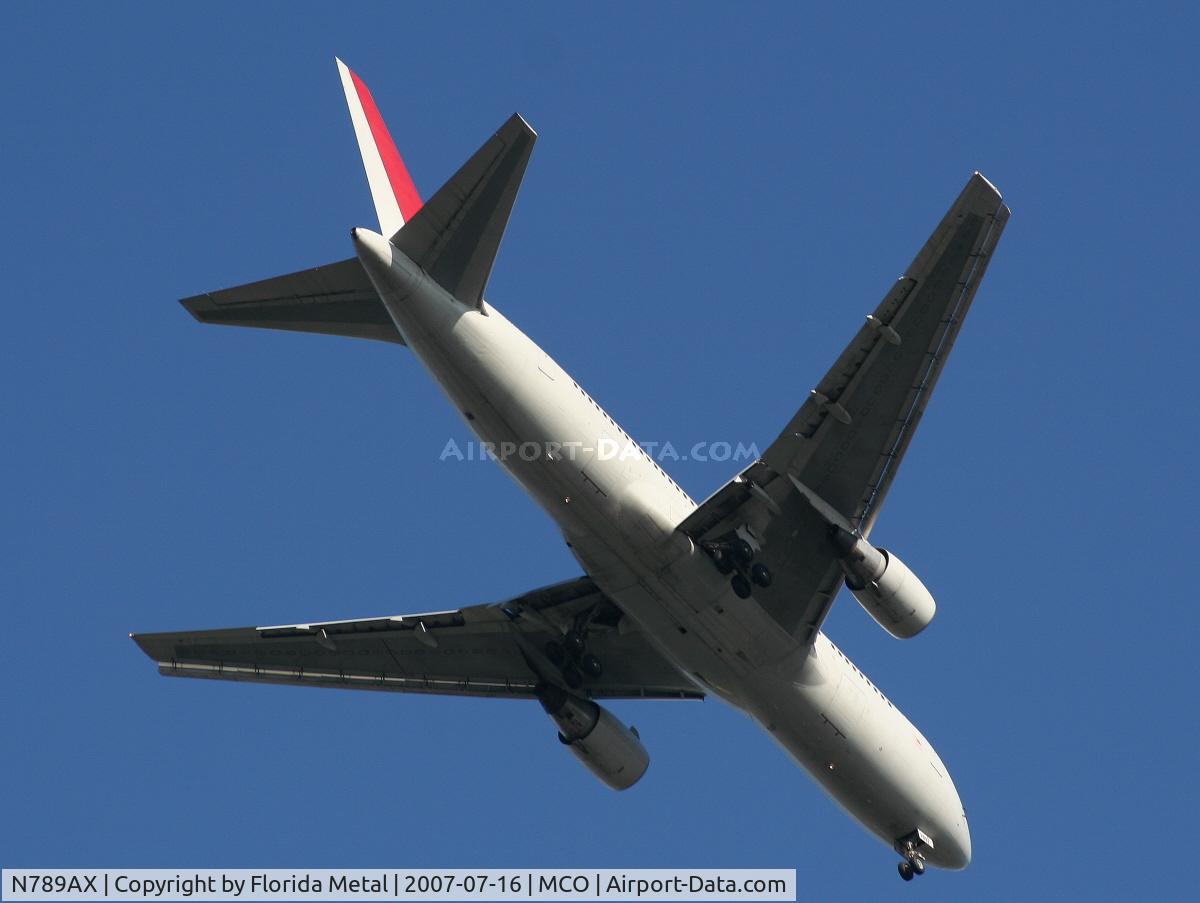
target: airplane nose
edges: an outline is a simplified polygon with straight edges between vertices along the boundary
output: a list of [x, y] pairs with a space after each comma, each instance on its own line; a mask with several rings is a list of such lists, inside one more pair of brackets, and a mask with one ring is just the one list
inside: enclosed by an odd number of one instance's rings
[[966, 813], [958, 791], [940, 759], [937, 770], [943, 777], [941, 802], [932, 808], [935, 815], [930, 821], [935, 842], [932, 854], [929, 858], [930, 863], [944, 869], [957, 870], [965, 869], [972, 860], [972, 845]]
[[930, 819], [933, 848], [927, 855], [927, 861], [936, 867], [952, 870], [963, 870], [970, 864], [972, 857], [972, 845], [969, 827], [965, 812], [957, 793], [953, 792], [937, 810], [937, 816]]
[[964, 816], [954, 829], [949, 832], [946, 869], [965, 869], [969, 864], [972, 857], [972, 844], [968, 825]]

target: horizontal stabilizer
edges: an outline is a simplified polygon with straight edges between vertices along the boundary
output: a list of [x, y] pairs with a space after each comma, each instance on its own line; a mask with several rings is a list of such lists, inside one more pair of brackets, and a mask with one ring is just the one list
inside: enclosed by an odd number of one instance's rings
[[350, 259], [237, 287], [186, 298], [180, 302], [201, 322], [267, 328], [373, 339], [405, 344], [357, 258]]
[[472, 157], [391, 239], [392, 243], [427, 272], [436, 282], [464, 304], [475, 307], [479, 305], [537, 135], [519, 115], [515, 114]]

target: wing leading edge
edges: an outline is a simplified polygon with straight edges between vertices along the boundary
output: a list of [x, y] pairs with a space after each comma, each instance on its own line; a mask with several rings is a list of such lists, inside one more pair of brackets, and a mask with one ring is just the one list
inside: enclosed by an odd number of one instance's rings
[[499, 603], [471, 606], [459, 610], [367, 619], [168, 633], [131, 634], [132, 638], [166, 676], [462, 696], [532, 697], [540, 680], [556, 681], [560, 672], [543, 656], [544, 645], [584, 617], [588, 626], [588, 649], [604, 663], [600, 677], [588, 677], [576, 692], [595, 698], [702, 698], [704, 694], [656, 651], [640, 633], [623, 630], [619, 611], [587, 577], [545, 587]]
[[740, 525], [749, 525], [763, 542], [760, 557], [775, 575], [771, 588], [755, 590], [755, 598], [788, 631], [811, 639], [819, 628], [840, 587], [843, 575], [827, 536], [830, 523], [866, 536], [871, 530], [1011, 213], [997, 190], [979, 173], [974, 174], [911, 264], [761, 458], [710, 497], [679, 528], [697, 541], [722, 535]]

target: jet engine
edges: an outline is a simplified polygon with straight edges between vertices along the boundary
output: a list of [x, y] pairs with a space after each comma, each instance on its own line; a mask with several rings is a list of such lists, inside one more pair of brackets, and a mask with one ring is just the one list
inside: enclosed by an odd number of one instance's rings
[[907, 639], [922, 631], [933, 619], [936, 609], [936, 602], [926, 587], [898, 557], [882, 548], [875, 548], [862, 537], [840, 530], [833, 540], [841, 553], [840, 562], [846, 574], [846, 585], [860, 604], [876, 622], [896, 638]]
[[645, 773], [649, 764], [649, 757], [634, 728], [626, 728], [607, 710], [593, 701], [575, 696], [558, 686], [543, 683], [536, 693], [544, 709], [559, 728], [559, 739], [596, 777], [615, 790], [624, 790], [636, 783]]

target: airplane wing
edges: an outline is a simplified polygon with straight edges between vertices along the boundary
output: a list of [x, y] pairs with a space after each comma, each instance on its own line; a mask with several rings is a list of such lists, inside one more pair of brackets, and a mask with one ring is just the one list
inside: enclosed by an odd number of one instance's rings
[[745, 523], [762, 540], [760, 558], [774, 574], [771, 588], [755, 590], [755, 597], [788, 632], [811, 638], [819, 628], [841, 584], [843, 574], [827, 538], [830, 523], [868, 535], [963, 322], [1010, 213], [997, 190], [980, 173], [975, 173], [920, 252], [762, 457], [706, 501], [679, 526], [696, 541], [717, 538]]
[[400, 344], [404, 342], [357, 258], [349, 259], [232, 288], [185, 298], [181, 302], [197, 320], [207, 323], [268, 328], [374, 339]]
[[547, 658], [545, 644], [586, 623], [588, 651], [598, 657], [604, 671], [597, 677], [586, 676], [576, 692], [595, 698], [703, 698], [703, 693], [622, 619], [620, 611], [588, 578], [583, 577], [538, 589], [503, 602], [423, 614], [273, 626], [167, 633], [130, 634], [163, 675], [253, 682], [465, 696], [533, 697], [539, 679], [563, 685], [562, 672]]

